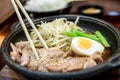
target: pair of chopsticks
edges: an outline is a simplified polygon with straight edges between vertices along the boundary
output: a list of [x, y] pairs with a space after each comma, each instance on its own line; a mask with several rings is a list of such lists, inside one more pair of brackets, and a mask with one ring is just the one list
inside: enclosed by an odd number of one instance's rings
[[[48, 47], [45, 42], [41, 35], [40, 34], [32, 21], [27, 13], [19, 0], [11, 0], [11, 1], [16, 13], [21, 24], [26, 36], [29, 42], [34, 54], [37, 60], [38, 58], [39, 60], [39, 57], [36, 50], [33, 42], [28, 32], [23, 20], [17, 6], [18, 5], [21, 10], [25, 16], [32, 27], [33, 29], [36, 33], [38, 37], [42, 43], [44, 47], [44, 48], [48, 49]], [[16, 3], [17, 3], [18, 4], [16, 4]]]

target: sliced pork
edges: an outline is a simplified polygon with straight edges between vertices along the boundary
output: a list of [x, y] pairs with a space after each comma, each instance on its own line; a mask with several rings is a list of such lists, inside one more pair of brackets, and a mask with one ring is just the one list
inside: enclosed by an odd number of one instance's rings
[[13, 51], [11, 53], [10, 51], [11, 58], [22, 66], [24, 66], [32, 70], [34, 70], [44, 72], [49, 72], [47, 71], [56, 72], [67, 72], [79, 70], [91, 68], [102, 62], [103, 62], [103, 60], [100, 54], [97, 53], [89, 57], [83, 57], [76, 55], [70, 51], [68, 52], [64, 52], [59, 49], [55, 50], [46, 49], [44, 48], [36, 49], [37, 52], [40, 59], [38, 61], [36, 58], [34, 54], [33, 53], [33, 52], [28, 44], [17, 44], [16, 46], [11, 43], [11, 46]]
[[24, 45], [17, 45], [18, 48], [19, 46], [19, 50], [21, 54], [21, 61], [20, 65], [23, 66], [27, 66], [29, 64], [30, 60], [30, 56], [31, 48], [26, 44], [22, 44]]
[[97, 64], [92, 58], [88, 58], [86, 62], [84, 63], [83, 68], [84, 69], [92, 68], [93, 67], [97, 65]]
[[53, 59], [58, 58], [62, 56], [63, 56], [64, 52], [58, 49], [57, 50], [53, 50], [42, 48], [37, 50], [38, 54], [40, 57], [41, 58], [46, 59], [44, 58], [49, 59], [47, 58], [51, 59], [55, 58]]
[[63, 71], [66, 72], [72, 71], [79, 70], [83, 69], [83, 65], [87, 60], [87, 58], [85, 57], [82, 58], [78, 57], [73, 57], [75, 58], [70, 58], [72, 59], [68, 60], [68, 67]]
[[12, 59], [13, 60], [19, 63], [22, 61], [20, 60], [21, 56], [20, 53], [17, 47], [11, 43], [10, 42], [11, 49], [12, 47], [12, 52], [10, 52], [10, 55]]
[[91, 58], [95, 60], [97, 64], [104, 62], [103, 61], [103, 59], [101, 55], [97, 53], [97, 54], [92, 55]]
[[64, 59], [57, 58], [59, 59], [50, 60], [52, 61], [48, 62], [47, 66], [46, 64], [46, 69], [53, 72], [63, 72], [69, 65], [68, 60]]

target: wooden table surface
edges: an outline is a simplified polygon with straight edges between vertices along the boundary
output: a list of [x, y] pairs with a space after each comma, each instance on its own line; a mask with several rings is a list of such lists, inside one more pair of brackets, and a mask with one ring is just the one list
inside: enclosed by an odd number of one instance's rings
[[[106, 13], [106, 12], [111, 11], [115, 11], [120, 12], [120, 1], [118, 0], [90, 0], [86, 2], [78, 2], [74, 3], [72, 8], [71, 9], [70, 14], [77, 14], [77, 10], [79, 6], [81, 6], [85, 4], [97, 4], [103, 6], [105, 9], [105, 11], [104, 15], [101, 16], [101, 19], [103, 19], [110, 22], [116, 26], [116, 28], [120, 29], [120, 16], [116, 16], [118, 17], [117, 20], [115, 20], [111, 19], [115, 17], [110, 17], [105, 15]], [[14, 10], [11, 8], [9, 8], [13, 10], [10, 10], [6, 11], [6, 14], [12, 13], [12, 17], [10, 14], [8, 18], [7, 16], [7, 19], [4, 18], [5, 16], [1, 17], [0, 20], [1, 21], [2, 21], [0, 25], [1, 26], [4, 28], [0, 29], [0, 45], [1, 45], [3, 40], [7, 35], [7, 33], [8, 35], [10, 31], [10, 27], [14, 22], [18, 21], [17, 17], [15, 13], [13, 15]], [[0, 71], [1, 69], [0, 74], [0, 80], [26, 80], [26, 79], [15, 72], [7, 67], [2, 61], [0, 57]], [[93, 78], [94, 80], [98, 79], [96, 80], [120, 80], [120, 68], [115, 68], [117, 69], [113, 69], [104, 73], [103, 75], [102, 73], [102, 76], [97, 78]], [[11, 5], [9, 1], [10, 0], [6, 0], [6, 2], [10, 5]], [[0, 11], [1, 12], [2, 12], [5, 10], [1, 11], [3, 9], [0, 9]], [[0, 8], [1, 8], [2, 7], [0, 2]], [[3, 12], [2, 14], [0, 14], [0, 17], [1, 15], [2, 16]], [[5, 0], [1, 0], [3, 1]], [[115, 6], [112, 6], [113, 5]]]

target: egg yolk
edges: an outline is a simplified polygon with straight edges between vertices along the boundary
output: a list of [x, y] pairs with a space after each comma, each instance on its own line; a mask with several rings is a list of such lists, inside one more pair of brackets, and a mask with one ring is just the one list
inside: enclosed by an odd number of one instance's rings
[[87, 49], [91, 47], [91, 43], [90, 40], [83, 38], [82, 38], [78, 40], [79, 47], [83, 49]]

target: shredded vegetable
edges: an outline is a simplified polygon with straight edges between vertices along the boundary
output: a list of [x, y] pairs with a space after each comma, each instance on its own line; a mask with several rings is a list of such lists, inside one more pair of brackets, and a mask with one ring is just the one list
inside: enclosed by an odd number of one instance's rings
[[[63, 34], [65, 32], [67, 32], [64, 34], [73, 35], [70, 33], [65, 31], [71, 31], [69, 30], [74, 29], [81, 31], [84, 31], [79, 27], [74, 23], [75, 22], [69, 21], [65, 18], [60, 18], [58, 19], [53, 20], [55, 21], [49, 22], [40, 22], [42, 23], [38, 25], [38, 30], [42, 36], [46, 43], [49, 48], [53, 50], [54, 49], [62, 49], [64, 51], [69, 51], [70, 49], [70, 48], [72, 37], [69, 37]], [[32, 32], [30, 34], [33, 41], [36, 47], [42, 47], [41, 43], [42, 45], [42, 43], [38, 41], [38, 38], [34, 31], [32, 29]], [[72, 34], [74, 35], [73, 37], [77, 35]]]

